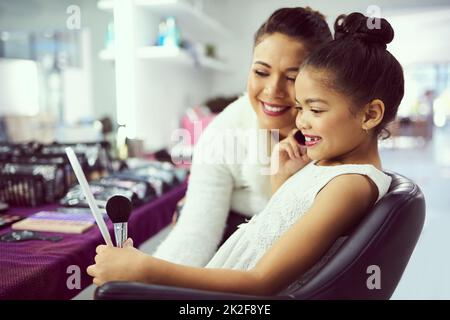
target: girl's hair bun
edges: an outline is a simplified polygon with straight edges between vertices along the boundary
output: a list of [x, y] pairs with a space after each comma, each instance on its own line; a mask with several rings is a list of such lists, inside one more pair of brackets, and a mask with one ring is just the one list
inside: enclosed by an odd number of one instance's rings
[[392, 41], [394, 37], [394, 32], [389, 22], [382, 18], [369, 18], [360, 13], [353, 13], [349, 15], [339, 15], [334, 24], [335, 34], [335, 39], [339, 39], [345, 37], [350, 37], [353, 39], [358, 39], [367, 44], [375, 45], [379, 45], [386, 49], [386, 45]]

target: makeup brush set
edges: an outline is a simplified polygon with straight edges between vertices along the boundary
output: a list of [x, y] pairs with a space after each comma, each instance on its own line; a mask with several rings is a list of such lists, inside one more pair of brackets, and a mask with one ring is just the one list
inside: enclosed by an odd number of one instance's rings
[[[2, 142], [0, 145], [0, 200], [12, 205], [21, 206], [36, 206], [48, 203], [53, 203], [65, 195], [69, 188], [75, 181], [75, 177], [72, 170], [64, 150], [67, 145], [55, 143], [47, 145], [34, 142], [18, 144], [13, 144]], [[90, 174], [97, 170], [107, 169], [108, 161], [104, 159], [106, 152], [101, 144], [92, 144], [79, 144], [73, 145], [75, 152], [79, 162], [85, 171]]]
[[[187, 175], [187, 169], [177, 168], [169, 163], [150, 160], [133, 160], [131, 164], [126, 166], [123, 170], [102, 178], [95, 180], [89, 181], [89, 187], [94, 196], [96, 203], [101, 207], [105, 207], [107, 200], [114, 195], [120, 195], [129, 199], [134, 207], [137, 207], [152, 200], [153, 199], [160, 196], [185, 180]], [[88, 203], [86, 198], [80, 185], [74, 185], [60, 201], [61, 205], [65, 206], [88, 207]]]

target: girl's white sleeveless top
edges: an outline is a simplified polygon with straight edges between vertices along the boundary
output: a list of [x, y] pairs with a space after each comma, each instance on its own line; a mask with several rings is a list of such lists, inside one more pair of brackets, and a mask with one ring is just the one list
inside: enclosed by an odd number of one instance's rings
[[333, 166], [316, 166], [316, 161], [312, 161], [306, 166], [291, 177], [277, 190], [263, 210], [254, 216], [246, 223], [240, 225], [237, 230], [219, 249], [206, 266], [208, 268], [224, 268], [240, 270], [250, 270], [269, 249], [281, 235], [285, 232], [311, 207], [318, 192], [331, 180], [337, 176], [345, 174], [360, 174], [369, 177], [377, 186], [379, 194], [377, 201], [385, 195], [389, 188], [391, 180], [389, 176], [371, 165], [358, 165], [354, 164]]

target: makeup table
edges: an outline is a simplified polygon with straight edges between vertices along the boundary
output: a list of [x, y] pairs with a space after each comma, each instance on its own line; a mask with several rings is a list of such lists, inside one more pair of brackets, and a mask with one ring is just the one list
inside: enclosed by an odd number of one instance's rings
[[[52, 233], [45, 232], [41, 234], [51, 236], [58, 235], [64, 238], [58, 242], [34, 240], [10, 243], [6, 242], [0, 242], [0, 300], [25, 299], [55, 299], [62, 300], [71, 299], [92, 283], [92, 279], [86, 272], [86, 268], [94, 262], [95, 248], [99, 245], [105, 243], [98, 228], [95, 226], [82, 234]], [[173, 188], [158, 198], [133, 210], [128, 223], [128, 235], [132, 238], [136, 248], [170, 223], [178, 201], [186, 194], [187, 182]], [[40, 207], [13, 207], [7, 213], [13, 215], [29, 216], [39, 211], [52, 210], [56, 209], [58, 205], [49, 205]], [[107, 226], [110, 233], [114, 238], [112, 221], [107, 221]], [[10, 232], [11, 228], [7, 227], [0, 229], [0, 235]]]

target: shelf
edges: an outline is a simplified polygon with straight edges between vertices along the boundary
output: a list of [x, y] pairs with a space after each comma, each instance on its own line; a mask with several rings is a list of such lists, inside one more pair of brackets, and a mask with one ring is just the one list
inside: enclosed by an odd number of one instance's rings
[[182, 49], [174, 47], [152, 46], [142, 47], [138, 49], [137, 53], [137, 57], [143, 59], [177, 59], [181, 60], [186, 58], [186, 60], [190, 58], [188, 54]]
[[163, 17], [172, 16], [176, 18], [178, 24], [183, 28], [188, 27], [195, 35], [204, 35], [203, 40], [211, 41], [217, 39], [211, 34], [219, 35], [226, 38], [231, 38], [231, 33], [219, 23], [204, 13], [200, 11], [188, 3], [177, 0], [163, 1], [165, 0], [135, 0], [136, 5], [144, 8]]
[[[159, 59], [168, 60], [168, 62], [178, 63], [190, 65], [194, 66], [194, 57], [186, 50], [174, 47], [173, 48], [167, 47], [151, 46], [138, 48], [137, 57], [141, 59]], [[199, 57], [198, 61], [200, 67], [209, 69], [222, 71], [226, 71], [227, 69], [226, 65], [222, 62], [208, 57]]]
[[230, 68], [224, 63], [216, 59], [211, 58], [207, 57], [202, 57], [198, 60], [200, 60], [200, 65], [206, 68], [213, 70], [225, 72], [229, 72], [230, 70]]
[[115, 59], [114, 54], [114, 50], [112, 49], [103, 49], [103, 50], [99, 52], [99, 58], [102, 60], [109, 61], [113, 61]]
[[[224, 27], [219, 23], [201, 11], [197, 9], [190, 4], [179, 0], [135, 0], [135, 5], [150, 12], [158, 15], [163, 18], [173, 16], [181, 27], [183, 32], [184, 29], [188, 29], [189, 33], [195, 34], [197, 39], [205, 42], [217, 40], [217, 35], [231, 40], [231, 32]], [[112, 11], [114, 7], [114, 0], [101, 0], [97, 3], [97, 7], [102, 10], [108, 11]]]
[[[187, 65], [194, 66], [194, 59], [187, 50], [176, 48], [152, 46], [142, 47], [138, 49], [136, 54], [137, 58], [147, 60], [162, 60], [166, 61], [170, 63], [178, 63]], [[203, 68], [220, 71], [228, 71], [226, 64], [218, 60], [208, 57], [199, 57], [199, 65]], [[115, 58], [113, 49], [103, 49], [99, 54], [99, 59], [107, 61], [113, 61]]]
[[97, 5], [98, 9], [106, 11], [111, 11], [112, 13], [114, 6], [114, 1], [112, 0], [101, 0], [97, 2]]

